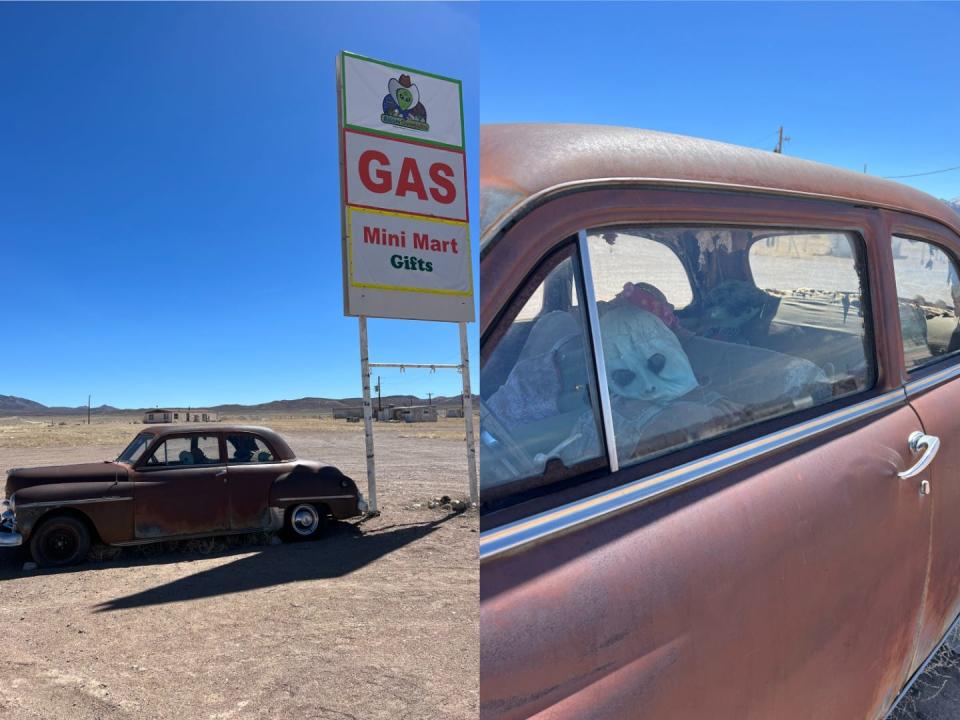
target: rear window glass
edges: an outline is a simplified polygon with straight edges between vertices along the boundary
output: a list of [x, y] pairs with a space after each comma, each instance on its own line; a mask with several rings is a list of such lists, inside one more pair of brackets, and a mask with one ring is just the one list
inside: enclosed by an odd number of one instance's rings
[[910, 371], [960, 351], [960, 333], [955, 305], [960, 295], [960, 280], [955, 261], [943, 249], [932, 243], [895, 236], [892, 242], [905, 365]]
[[227, 449], [227, 459], [229, 463], [260, 463], [276, 461], [273, 452], [264, 440], [254, 435], [242, 433], [227, 435], [226, 439]]

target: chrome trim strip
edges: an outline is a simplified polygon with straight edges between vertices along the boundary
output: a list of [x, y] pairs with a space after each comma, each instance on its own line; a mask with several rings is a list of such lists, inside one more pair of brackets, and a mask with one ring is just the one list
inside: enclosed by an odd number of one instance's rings
[[0, 547], [16, 547], [22, 545], [23, 539], [22, 535], [18, 532], [15, 531], [11, 532], [0, 532]]
[[102, 498], [84, 499], [71, 500], [49, 501], [30, 503], [16, 503], [16, 511], [26, 508], [43, 507], [50, 507], [107, 502], [126, 501], [132, 501], [133, 497], [106, 497]]
[[960, 364], [958, 364], [923, 378], [911, 381], [906, 384], [906, 392], [908, 397], [910, 397], [940, 384], [954, 379], [960, 375]]
[[580, 526], [700, 482], [765, 455], [906, 402], [905, 391], [901, 388], [868, 400], [714, 454], [569, 504], [481, 533], [480, 542], [480, 559], [486, 560], [507, 551]]
[[620, 469], [614, 432], [612, 411], [604, 356], [602, 350], [602, 339], [600, 333], [599, 317], [596, 300], [586, 232], [586, 229], [578, 231], [578, 243], [585, 293], [585, 299], [590, 325], [593, 358], [599, 385], [599, 397], [609, 464], [612, 473]]
[[352, 494], [345, 494], [343, 495], [320, 496], [302, 497], [297, 497], [277, 498], [274, 502], [298, 502], [314, 500], [339, 499], [350, 499], [357, 498], [357, 496]]

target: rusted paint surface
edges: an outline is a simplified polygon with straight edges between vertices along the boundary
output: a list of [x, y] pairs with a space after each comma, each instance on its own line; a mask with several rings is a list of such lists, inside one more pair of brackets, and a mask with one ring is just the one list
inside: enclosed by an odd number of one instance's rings
[[[696, 718], [877, 718], [907, 677], [924, 575], [929, 507], [894, 473], [911, 463], [905, 437], [917, 426], [913, 412], [904, 406], [882, 418], [778, 461], [769, 459], [727, 477], [483, 565], [481, 576], [481, 718], [526, 718], [628, 718], [640, 707], [645, 717]], [[847, 449], [853, 442], [862, 450], [854, 456]]]
[[227, 469], [227, 488], [229, 507], [229, 526], [233, 529], [239, 529], [263, 527], [269, 524], [269, 504], [271, 489], [277, 478], [293, 469], [296, 465], [290, 461], [285, 463], [264, 465], [256, 464], [241, 464], [229, 465]]
[[213, 532], [229, 529], [227, 479], [226, 465], [205, 465], [195, 467], [154, 469], [139, 471], [135, 469], [132, 476], [135, 483], [135, 539], [145, 539]]
[[568, 124], [505, 124], [481, 126], [481, 196], [482, 242], [490, 241], [489, 230], [529, 197], [558, 186], [604, 178], [630, 178], [715, 184], [732, 188], [749, 188], [845, 199], [853, 203], [906, 209], [941, 222], [960, 233], [960, 217], [943, 203], [911, 187], [875, 177], [783, 155], [708, 140], [632, 128]]

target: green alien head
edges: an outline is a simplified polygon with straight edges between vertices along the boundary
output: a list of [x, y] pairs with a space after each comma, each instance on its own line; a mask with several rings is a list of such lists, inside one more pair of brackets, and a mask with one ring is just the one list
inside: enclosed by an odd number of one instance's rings
[[389, 81], [388, 88], [401, 110], [408, 110], [418, 104], [420, 100], [417, 85], [413, 84], [409, 75], [404, 74], [398, 79], [393, 78]]
[[396, 97], [399, 106], [403, 109], [409, 109], [413, 102], [413, 93], [409, 90], [405, 88], [401, 88], [397, 90]]

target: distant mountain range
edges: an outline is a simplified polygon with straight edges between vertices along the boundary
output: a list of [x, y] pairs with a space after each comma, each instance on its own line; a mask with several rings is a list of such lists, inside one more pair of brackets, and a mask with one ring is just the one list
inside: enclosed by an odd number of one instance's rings
[[[254, 405], [228, 404], [213, 406], [197, 406], [192, 409], [206, 409], [229, 415], [258, 414], [297, 414], [326, 412], [341, 408], [359, 407], [362, 401], [360, 397], [338, 399], [306, 397], [293, 400], [278, 400]], [[0, 395], [0, 416], [30, 416], [86, 414], [86, 406], [71, 407], [57, 406], [47, 406], [31, 400], [15, 396]], [[430, 400], [411, 395], [391, 395], [380, 398], [383, 405], [415, 405], [431, 403], [440, 406], [460, 405], [461, 400], [460, 396], [435, 396]], [[91, 408], [91, 415], [124, 413], [139, 414], [154, 408], [121, 409], [108, 405], [102, 405]], [[378, 401], [374, 395], [374, 403]]]

